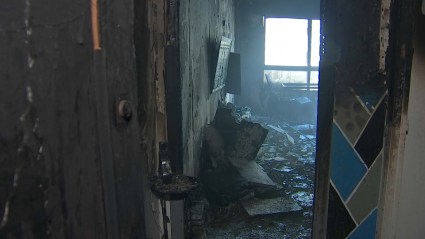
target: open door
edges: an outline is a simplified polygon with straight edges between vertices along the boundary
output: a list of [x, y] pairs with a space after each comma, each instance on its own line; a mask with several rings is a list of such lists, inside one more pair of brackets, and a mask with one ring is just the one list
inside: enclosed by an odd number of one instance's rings
[[25, 2], [7, 1], [2, 3], [9, 7], [1, 8], [0, 68], [0, 238], [159, 238], [163, 235], [162, 212], [158, 200], [151, 193], [148, 182], [148, 174], [157, 172], [158, 142], [164, 134], [157, 129], [163, 125], [157, 122], [164, 109], [156, 107], [157, 83], [163, 81], [163, 74], [159, 68], [165, 60], [159, 55], [164, 46], [153, 47], [164, 27], [164, 16], [161, 12], [163, 1], [106, 1], [102, 0], [84, 1], [70, 1]]

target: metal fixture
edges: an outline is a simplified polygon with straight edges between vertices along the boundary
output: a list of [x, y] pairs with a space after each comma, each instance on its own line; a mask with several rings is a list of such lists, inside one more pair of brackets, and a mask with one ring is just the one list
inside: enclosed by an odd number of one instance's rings
[[118, 112], [119, 114], [124, 120], [129, 121], [131, 119], [132, 115], [132, 110], [130, 102], [126, 100], [121, 100], [119, 103], [118, 108]]

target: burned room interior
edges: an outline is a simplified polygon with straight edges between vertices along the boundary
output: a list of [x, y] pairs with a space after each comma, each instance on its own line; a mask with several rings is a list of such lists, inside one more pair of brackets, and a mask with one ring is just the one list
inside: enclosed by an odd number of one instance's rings
[[0, 238], [100, 238], [196, 239], [259, 238], [383, 238], [422, 238], [425, 204], [423, 164], [424, 142], [423, 92], [424, 32], [419, 26], [425, 22], [425, 5], [419, 0], [84, 0], [64, 1], [5, 0], [0, 9], [0, 188]]
[[[200, 186], [185, 201], [186, 230], [194, 235], [204, 234], [211, 238], [309, 238], [311, 234], [313, 205], [317, 115], [318, 71], [320, 52], [320, 1], [268, 1], [264, 2], [234, 1], [228, 1], [229, 7], [223, 7], [226, 12], [218, 12], [222, 29], [219, 54], [210, 53], [214, 64], [206, 68], [212, 68], [210, 91], [215, 94], [222, 89], [223, 98], [210, 114], [210, 122], [201, 129], [202, 144], [199, 138], [197, 144], [201, 147], [199, 167], [194, 169], [199, 172]], [[227, 46], [229, 53], [227, 67], [223, 69], [220, 65], [226, 55]], [[198, 21], [195, 16], [189, 14], [189, 21]], [[209, 28], [217, 28], [216, 24], [209, 22]], [[191, 35], [196, 28], [191, 28]]]

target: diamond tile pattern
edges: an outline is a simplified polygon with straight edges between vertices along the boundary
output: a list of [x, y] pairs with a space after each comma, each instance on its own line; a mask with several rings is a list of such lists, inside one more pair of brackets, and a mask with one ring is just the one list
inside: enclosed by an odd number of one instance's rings
[[366, 168], [350, 144], [346, 139], [336, 124], [334, 124], [333, 129], [331, 160], [331, 173], [330, 171], [331, 178], [340, 194], [343, 198], [344, 201], [349, 197], [353, 190], [359, 182], [366, 172]]
[[356, 221], [360, 223], [362, 221], [378, 206], [379, 195], [380, 189], [380, 184], [382, 168], [382, 154], [380, 154], [368, 172], [366, 177], [361, 181], [359, 186], [347, 204], [347, 206]]
[[355, 86], [355, 89], [354, 89], [356, 93], [363, 102], [365, 106], [369, 109], [370, 112], [373, 112], [377, 105], [379, 101], [382, 97], [386, 91], [385, 87], [378, 88], [374, 87], [360, 86]]
[[[327, 238], [371, 239], [375, 238], [377, 214], [377, 208], [380, 190], [383, 158], [381, 152], [383, 144], [387, 103], [386, 97], [380, 102], [385, 89], [370, 89], [357, 87], [351, 92], [343, 96], [335, 96], [334, 119], [332, 138], [331, 165], [330, 173], [331, 181], [329, 197]], [[361, 224], [356, 227], [356, 222]]]
[[373, 115], [358, 141], [355, 146], [356, 150], [368, 167], [370, 167], [380, 152], [383, 146], [383, 141], [385, 125], [386, 107], [386, 99], [384, 99], [375, 111]]
[[369, 113], [367, 111], [361, 104], [357, 97], [353, 93], [349, 91], [349, 95], [341, 95], [335, 96], [334, 118], [352, 144], [354, 144], [357, 139], [361, 133], [370, 117]]
[[334, 188], [331, 183], [329, 193], [329, 200], [328, 215], [327, 230], [327, 234], [326, 238], [331, 239], [338, 239], [345, 238], [355, 229], [356, 225], [340, 198], [335, 188]]
[[375, 237], [376, 230], [377, 216], [377, 210], [375, 209], [371, 215], [369, 215], [367, 219], [362, 222], [355, 230], [352, 234], [348, 236], [348, 239], [374, 239]]

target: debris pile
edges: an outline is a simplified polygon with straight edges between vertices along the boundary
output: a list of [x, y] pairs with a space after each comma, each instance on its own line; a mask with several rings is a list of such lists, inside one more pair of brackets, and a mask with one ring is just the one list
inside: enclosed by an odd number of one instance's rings
[[195, 189], [198, 185], [198, 183], [195, 178], [179, 174], [172, 174], [171, 177], [171, 182], [169, 183], [164, 183], [164, 182], [163, 178], [159, 177], [154, 177], [151, 179], [150, 186], [154, 193], [156, 193], [162, 195], [183, 195], [191, 190]]
[[218, 108], [213, 125], [208, 125], [204, 127], [205, 149], [201, 177], [208, 201], [214, 204], [225, 206], [240, 199], [248, 194], [251, 189], [261, 186], [270, 187], [276, 187], [275, 183], [271, 180], [261, 167], [254, 161], [267, 135], [268, 130], [259, 124], [246, 121], [237, 122], [232, 109], [224, 108]]
[[[316, 141], [315, 134], [316, 129], [314, 124], [291, 124], [267, 117], [252, 115], [249, 107], [229, 107], [218, 109], [213, 123], [205, 127], [205, 138], [203, 151], [202, 168], [200, 175], [202, 186], [200, 190], [189, 197], [188, 201], [193, 200], [195, 205], [202, 204], [202, 222], [204, 230], [203, 236], [208, 235], [208, 238], [310, 238], [314, 187], [315, 153]], [[242, 234], [235, 232], [242, 230]]]

